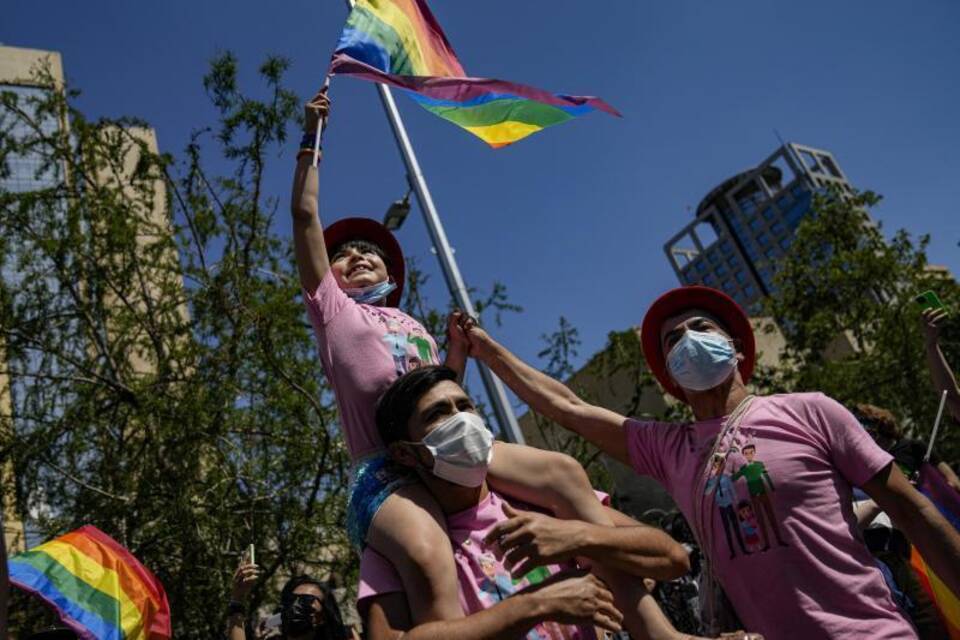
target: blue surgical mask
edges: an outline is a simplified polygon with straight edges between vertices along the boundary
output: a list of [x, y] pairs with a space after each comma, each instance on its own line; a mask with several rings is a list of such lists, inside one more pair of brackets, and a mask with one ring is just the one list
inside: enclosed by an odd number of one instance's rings
[[672, 377], [682, 388], [694, 391], [703, 391], [717, 387], [730, 377], [737, 365], [736, 352], [728, 338], [717, 333], [703, 332], [687, 330], [682, 337], [667, 354], [667, 366]]
[[345, 288], [344, 291], [349, 297], [358, 303], [363, 304], [371, 304], [384, 299], [397, 288], [396, 284], [388, 280], [379, 283], [365, 287], [359, 288]]

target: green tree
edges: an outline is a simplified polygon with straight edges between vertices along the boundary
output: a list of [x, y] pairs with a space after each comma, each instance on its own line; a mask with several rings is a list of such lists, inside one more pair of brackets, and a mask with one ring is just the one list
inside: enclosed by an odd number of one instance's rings
[[[36, 161], [37, 176], [55, 176], [52, 186], [0, 194], [0, 261], [5, 273], [0, 293], [0, 339], [7, 353], [1, 369], [13, 408], [0, 417], [0, 460], [12, 461], [19, 514], [30, 523], [33, 543], [86, 524], [95, 524], [127, 547], [159, 576], [170, 598], [176, 638], [212, 638], [221, 634], [230, 579], [241, 550], [252, 543], [266, 575], [252, 596], [253, 606], [275, 602], [278, 581], [296, 570], [350, 577], [356, 563], [343, 531], [348, 459], [339, 437], [331, 394], [323, 382], [296, 283], [289, 240], [273, 233], [273, 217], [285, 204], [264, 189], [264, 174], [299, 110], [299, 99], [282, 85], [287, 62], [271, 57], [259, 68], [261, 85], [254, 93], [240, 90], [236, 58], [227, 53], [214, 59], [203, 83], [220, 117], [212, 128], [199, 130], [180, 158], [152, 153], [137, 132], [136, 119], [90, 120], [72, 106], [76, 94], [56, 88], [48, 71], [39, 70], [35, 79], [49, 90], [27, 99], [5, 91], [0, 108], [0, 165], [6, 170], [25, 157]], [[25, 631], [39, 619], [21, 610], [18, 630]], [[70, 123], [68, 131], [49, 122]]]
[[[931, 289], [937, 291], [953, 314], [943, 332], [943, 347], [948, 360], [960, 363], [960, 326], [957, 321], [959, 287], [954, 279], [929, 268], [926, 252], [929, 236], [913, 237], [903, 229], [885, 239], [882, 228], [868, 214], [869, 209], [879, 204], [882, 198], [869, 191], [851, 195], [835, 191], [814, 196], [812, 212], [798, 227], [794, 242], [775, 274], [776, 291], [768, 302], [768, 312], [777, 319], [787, 340], [786, 358], [777, 385], [795, 390], [819, 390], [847, 404], [867, 402], [893, 410], [918, 438], [928, 438], [938, 403], [938, 393], [933, 389], [924, 356], [916, 294]], [[956, 459], [960, 453], [960, 438], [954, 429], [944, 429], [937, 448], [946, 459]]]

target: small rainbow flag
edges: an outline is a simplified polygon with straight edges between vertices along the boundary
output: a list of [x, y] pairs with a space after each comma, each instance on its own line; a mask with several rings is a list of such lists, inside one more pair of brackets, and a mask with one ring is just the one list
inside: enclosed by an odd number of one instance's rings
[[[950, 590], [926, 563], [917, 550], [913, 547], [911, 557], [911, 564], [928, 596], [933, 600], [947, 628], [952, 640], [960, 640], [960, 598]], [[951, 524], [960, 532], [960, 495], [948, 485], [938, 470], [927, 462], [921, 468], [918, 489], [929, 498]]]
[[469, 131], [495, 148], [506, 146], [545, 128], [597, 110], [620, 116], [614, 108], [598, 98], [555, 94], [519, 84], [498, 80], [467, 77], [443, 32], [424, 0], [356, 0], [333, 56], [329, 74], [349, 75], [405, 89], [425, 109]]
[[126, 549], [95, 527], [86, 526], [45, 543], [26, 552], [8, 558], [11, 584], [39, 597], [55, 609], [64, 623], [85, 640], [165, 640], [172, 637], [170, 613], [165, 592], [160, 582]]

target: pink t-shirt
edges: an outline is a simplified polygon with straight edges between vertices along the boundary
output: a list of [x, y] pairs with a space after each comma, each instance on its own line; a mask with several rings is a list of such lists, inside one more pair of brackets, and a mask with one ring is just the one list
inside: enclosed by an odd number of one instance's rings
[[[491, 549], [482, 540], [496, 523], [509, 519], [503, 509], [503, 497], [491, 490], [486, 498], [475, 507], [447, 517], [447, 524], [458, 572], [460, 602], [467, 615], [489, 608], [527, 586], [540, 583], [548, 577], [566, 568], [556, 565], [536, 568], [521, 579], [514, 580]], [[375, 596], [402, 591], [403, 586], [392, 564], [369, 546], [364, 549], [361, 561], [358, 603]], [[580, 627], [544, 621], [529, 631], [526, 638], [530, 640], [595, 640], [596, 635], [592, 627]]]
[[[699, 536], [719, 580], [748, 631], [762, 633], [767, 640], [838, 638], [874, 640], [916, 638], [916, 633], [893, 602], [888, 587], [860, 535], [851, 506], [851, 485], [862, 485], [891, 462], [893, 457], [878, 447], [853, 416], [837, 402], [817, 392], [755, 398], [742, 420], [737, 440], [726, 436], [716, 452], [726, 456], [722, 467], [714, 464], [706, 482], [699, 480], [724, 419], [718, 418], [685, 425], [629, 420], [625, 425], [631, 463], [638, 473], [654, 477], [665, 486]], [[703, 487], [703, 497], [696, 499], [697, 487]]]
[[356, 303], [341, 290], [329, 269], [313, 294], [304, 292], [304, 299], [317, 340], [320, 357], [327, 377], [334, 391], [339, 410], [341, 427], [351, 459], [355, 460], [384, 449], [375, 423], [375, 405], [380, 396], [394, 380], [408, 371], [423, 365], [440, 363], [436, 343], [420, 323], [396, 308]]

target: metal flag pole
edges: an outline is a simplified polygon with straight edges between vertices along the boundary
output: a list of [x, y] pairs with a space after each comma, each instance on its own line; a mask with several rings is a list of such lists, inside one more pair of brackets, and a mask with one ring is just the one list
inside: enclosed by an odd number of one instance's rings
[[[451, 294], [459, 307], [473, 318], [477, 316], [456, 262], [430, 192], [389, 86], [377, 83], [377, 88], [386, 114], [405, 164], [409, 181], [415, 192], [442, 269], [444, 277]], [[483, 384], [499, 425], [502, 436], [509, 442], [525, 444], [524, 438], [501, 382], [483, 363], [477, 362]], [[353, 0], [346, 0], [349, 9], [353, 8]]]
[[944, 408], [948, 393], [945, 389], [942, 393], [940, 402], [935, 422], [925, 455], [923, 461], [928, 462], [930, 460], [937, 436], [943, 413]]

